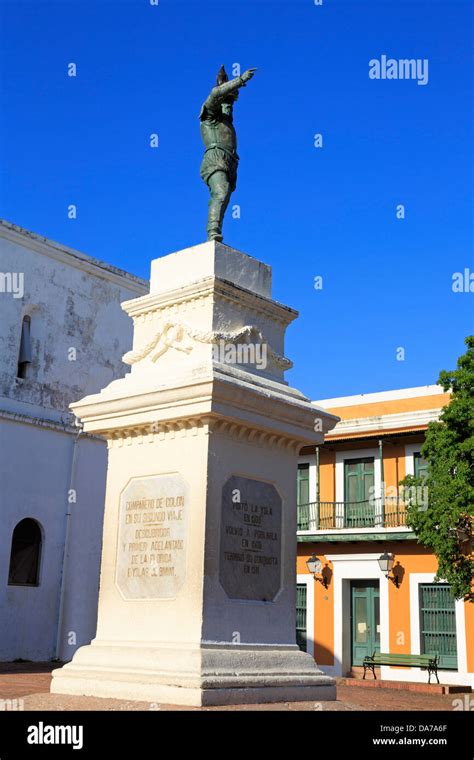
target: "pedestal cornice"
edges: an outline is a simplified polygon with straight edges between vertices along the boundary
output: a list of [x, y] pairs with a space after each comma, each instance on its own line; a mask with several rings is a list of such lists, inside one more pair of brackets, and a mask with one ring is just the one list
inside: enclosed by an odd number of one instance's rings
[[243, 307], [247, 307], [283, 325], [287, 326], [299, 316], [297, 311], [276, 301], [254, 293], [231, 282], [214, 277], [208, 277], [199, 281], [190, 283], [183, 287], [158, 293], [154, 293], [138, 298], [123, 302], [122, 307], [134, 320], [160, 310], [203, 299], [213, 297], [228, 301]]
[[[167, 433], [171, 431], [188, 430], [201, 427], [203, 419], [220, 420], [230, 425], [242, 426], [243, 430], [263, 431], [266, 436], [293, 440], [299, 446], [322, 442], [324, 432], [332, 427], [336, 418], [327, 412], [314, 407], [307, 398], [294, 389], [282, 384], [265, 382], [249, 373], [239, 372], [238, 378], [225, 367], [223, 372], [215, 369], [205, 377], [177, 384], [172, 387], [152, 388], [134, 383], [131, 375], [109, 387], [108, 392], [87, 397], [71, 407], [83, 423], [85, 430], [108, 438], [129, 437], [128, 431], [134, 431], [133, 435], [147, 435], [154, 432]], [[315, 430], [315, 419], [321, 420], [319, 430]], [[110, 393], [115, 384], [115, 394]]]

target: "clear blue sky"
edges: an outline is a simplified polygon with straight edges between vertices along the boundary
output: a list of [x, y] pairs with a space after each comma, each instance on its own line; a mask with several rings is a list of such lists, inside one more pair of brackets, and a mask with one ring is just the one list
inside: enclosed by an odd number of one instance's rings
[[[296, 364], [286, 378], [314, 399], [433, 383], [441, 368], [451, 368], [464, 349], [463, 338], [473, 330], [473, 294], [451, 292], [452, 273], [473, 267], [473, 1], [325, 0], [320, 8], [311, 0], [161, 0], [156, 8], [147, 0], [60, 0], [56, 2], [0, 0], [2, 98], [0, 216], [27, 228], [147, 278], [151, 259], [204, 241], [208, 195], [198, 171], [202, 153], [197, 116], [221, 63], [259, 67], [256, 76], [242, 93], [235, 112], [241, 158], [238, 187], [231, 202], [241, 205], [241, 220], [225, 219], [225, 242], [273, 266], [274, 297], [300, 311], [300, 318], [289, 328], [286, 353]], [[411, 81], [368, 79], [369, 60], [381, 57], [429, 59], [429, 81], [425, 87]], [[78, 219], [67, 219], [67, 205], [77, 204]], [[159, 149], [149, 148], [149, 134], [159, 133]], [[406, 205], [406, 219], [396, 220], [396, 204]], [[324, 148], [313, 147], [313, 134], [323, 133]], [[69, 62], [77, 64], [77, 78], [66, 76]], [[316, 275], [323, 276], [323, 290], [313, 289]], [[396, 361], [397, 347], [405, 348], [405, 361]]]

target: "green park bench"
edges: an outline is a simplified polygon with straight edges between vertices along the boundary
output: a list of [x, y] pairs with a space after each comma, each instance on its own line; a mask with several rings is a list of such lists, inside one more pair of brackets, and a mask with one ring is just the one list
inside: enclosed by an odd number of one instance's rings
[[382, 665], [404, 667], [417, 667], [428, 670], [428, 683], [431, 683], [431, 676], [434, 672], [439, 685], [438, 670], [438, 664], [439, 660], [438, 656], [427, 654], [411, 655], [413, 654], [390, 654], [374, 652], [372, 656], [366, 656], [363, 662], [364, 672], [363, 679], [365, 679], [367, 670], [371, 670], [376, 680], [375, 668]]

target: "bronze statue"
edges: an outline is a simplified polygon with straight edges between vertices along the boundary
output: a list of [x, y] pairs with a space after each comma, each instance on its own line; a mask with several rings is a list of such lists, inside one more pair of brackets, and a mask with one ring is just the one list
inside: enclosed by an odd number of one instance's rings
[[238, 90], [246, 84], [254, 75], [256, 69], [249, 69], [239, 76], [230, 81], [222, 65], [217, 77], [217, 84], [211, 91], [200, 112], [201, 134], [206, 150], [201, 164], [200, 175], [209, 187], [210, 195], [207, 230], [209, 240], [223, 241], [222, 222], [232, 193], [236, 186], [238, 162], [236, 133], [233, 123], [233, 106], [238, 98]]

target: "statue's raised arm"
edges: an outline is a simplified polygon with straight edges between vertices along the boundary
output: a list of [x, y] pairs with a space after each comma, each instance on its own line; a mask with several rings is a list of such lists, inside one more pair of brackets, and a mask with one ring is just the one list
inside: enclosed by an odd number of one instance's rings
[[217, 83], [202, 106], [200, 114], [201, 134], [206, 149], [201, 166], [201, 176], [208, 186], [211, 196], [209, 203], [208, 223], [207, 227], [208, 239], [222, 241], [222, 221], [231, 195], [236, 186], [238, 161], [236, 132], [233, 123], [233, 107], [239, 95], [238, 91], [253, 77], [256, 69], [249, 69], [239, 76], [229, 81], [223, 65], [217, 75]]
[[219, 79], [228, 76], [222, 66], [217, 78], [218, 84], [212, 89], [203, 107], [211, 110], [220, 107], [228, 98], [236, 100], [238, 96], [238, 90], [246, 85], [246, 82], [252, 78], [256, 69], [249, 69], [241, 75], [229, 81], [225, 80], [219, 85]]

